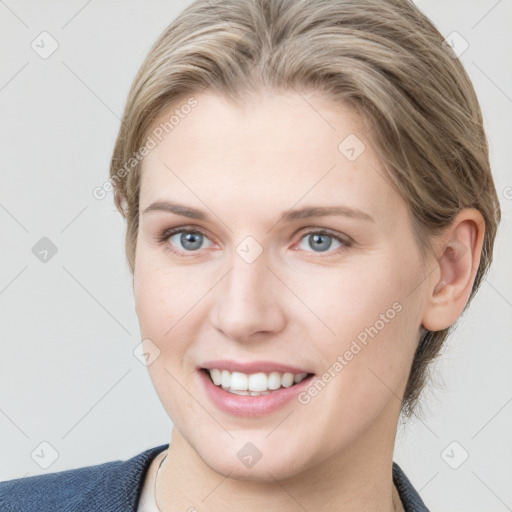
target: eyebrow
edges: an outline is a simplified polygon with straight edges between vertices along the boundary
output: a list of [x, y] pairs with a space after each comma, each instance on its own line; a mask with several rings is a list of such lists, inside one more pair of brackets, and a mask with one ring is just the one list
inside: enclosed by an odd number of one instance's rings
[[[344, 206], [312, 206], [283, 212], [279, 218], [278, 222], [290, 222], [294, 220], [315, 217], [332, 216], [337, 215], [342, 216], [375, 222], [373, 217], [361, 210]], [[154, 211], [160, 211], [172, 213], [193, 219], [206, 221], [210, 218], [204, 211], [167, 201], [155, 201], [143, 210], [140, 214], [143, 214]]]

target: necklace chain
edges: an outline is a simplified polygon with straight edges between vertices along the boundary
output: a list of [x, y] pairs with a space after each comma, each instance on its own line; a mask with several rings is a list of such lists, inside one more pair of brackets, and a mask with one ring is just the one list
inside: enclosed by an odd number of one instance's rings
[[163, 463], [166, 460], [167, 456], [167, 452], [166, 454], [160, 463], [155, 477], [154, 492], [154, 499], [156, 507], [159, 512], [161, 512], [161, 510], [158, 505], [157, 498], [157, 484], [159, 473]]

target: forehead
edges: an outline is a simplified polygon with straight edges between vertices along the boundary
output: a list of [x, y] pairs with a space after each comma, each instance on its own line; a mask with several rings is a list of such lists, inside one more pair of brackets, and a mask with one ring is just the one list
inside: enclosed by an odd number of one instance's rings
[[[224, 97], [213, 94], [201, 94], [194, 97], [198, 104], [174, 124], [144, 159], [142, 169], [141, 208], [158, 199], [185, 197], [199, 207], [201, 198], [226, 203], [243, 201], [246, 208], [261, 205], [261, 199], [266, 197], [266, 208], [275, 205], [276, 209], [290, 208], [297, 202], [312, 202], [341, 203], [350, 207], [360, 208], [362, 202], [371, 215], [378, 216], [404, 203], [390, 185], [364, 121], [349, 108], [316, 95], [264, 92], [241, 106]], [[162, 126], [181, 105], [175, 103], [156, 121], [155, 126]]]

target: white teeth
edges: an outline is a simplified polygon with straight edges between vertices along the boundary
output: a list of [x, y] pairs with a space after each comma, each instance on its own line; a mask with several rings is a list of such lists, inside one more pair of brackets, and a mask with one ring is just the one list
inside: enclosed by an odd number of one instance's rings
[[285, 387], [291, 387], [294, 383], [294, 374], [290, 373], [285, 373], [282, 378], [282, 386]]
[[267, 385], [268, 389], [275, 390], [281, 387], [281, 374], [277, 372], [271, 372], [268, 377], [267, 380]]
[[269, 374], [261, 372], [253, 374], [246, 374], [239, 372], [230, 372], [226, 370], [210, 369], [209, 373], [214, 384], [235, 394], [257, 396], [261, 394], [267, 394], [271, 391], [276, 390], [282, 387], [286, 388], [298, 383], [305, 379], [308, 374], [304, 373], [295, 374], [291, 373], [270, 372]]
[[267, 378], [265, 374], [260, 372], [260, 373], [253, 374], [249, 375], [248, 382], [248, 389], [255, 392], [266, 391], [267, 389]]
[[211, 377], [215, 385], [220, 385], [222, 381], [221, 371], [217, 369], [211, 369], [210, 372]]
[[222, 387], [229, 387], [230, 385], [231, 378], [231, 374], [230, 372], [226, 370], [222, 370], [221, 377], [221, 383]]
[[249, 379], [247, 375], [243, 373], [237, 372], [231, 372], [231, 378], [230, 385], [231, 389], [242, 391], [247, 391], [249, 388]]
[[231, 393], [241, 395], [254, 396], [258, 396], [268, 394], [271, 392], [269, 391], [258, 392], [252, 391], [246, 391], [234, 390], [230, 390]]
[[294, 383], [300, 383], [307, 375], [307, 373], [302, 373], [300, 374], [296, 374], [294, 377]]
[[250, 395], [250, 393], [249, 391], [237, 390], [232, 390], [232, 393], [240, 395]]

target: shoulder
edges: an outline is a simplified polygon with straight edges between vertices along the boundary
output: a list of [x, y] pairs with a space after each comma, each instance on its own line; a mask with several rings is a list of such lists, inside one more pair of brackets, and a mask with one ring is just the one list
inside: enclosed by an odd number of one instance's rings
[[393, 481], [396, 487], [405, 512], [429, 512], [429, 510], [426, 506], [418, 493], [403, 471], [397, 463], [393, 461], [393, 467], [392, 471], [393, 475]]
[[136, 510], [146, 471], [154, 458], [169, 445], [167, 444], [148, 449], [125, 461], [120, 460], [74, 469], [0, 482], [0, 511], [5, 512], [39, 512], [43, 511], [72, 512], [103, 510], [126, 512]]

